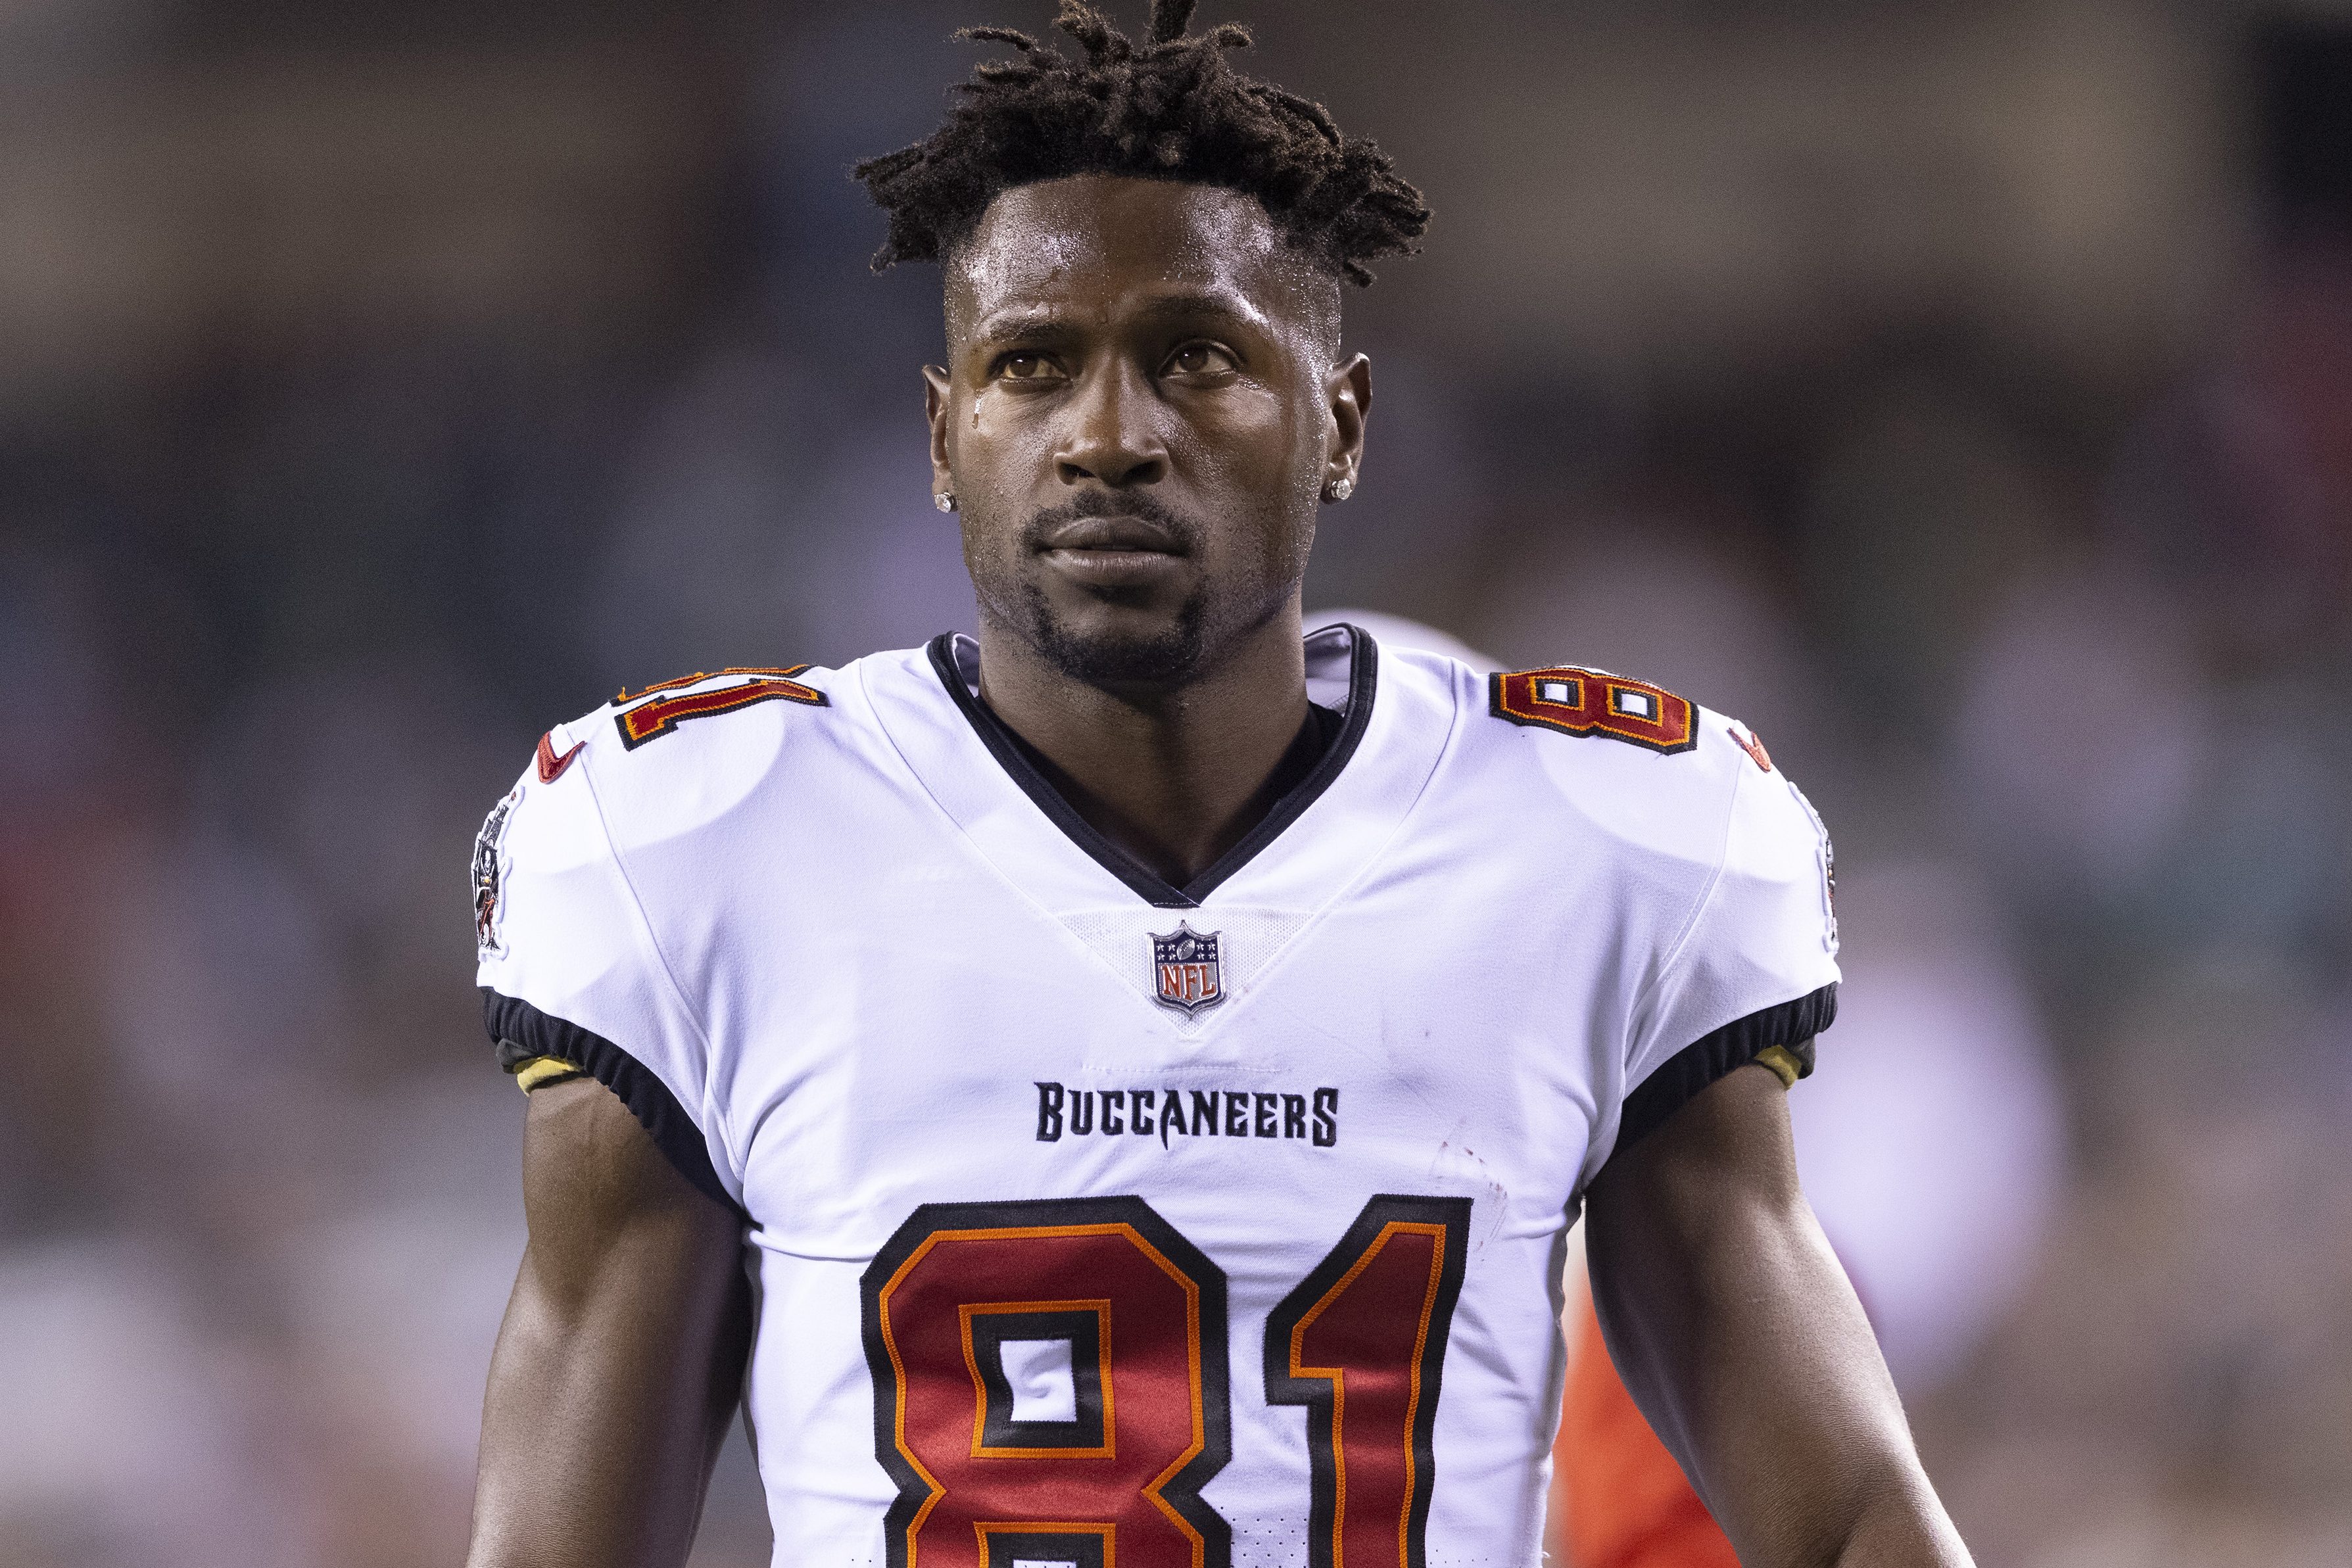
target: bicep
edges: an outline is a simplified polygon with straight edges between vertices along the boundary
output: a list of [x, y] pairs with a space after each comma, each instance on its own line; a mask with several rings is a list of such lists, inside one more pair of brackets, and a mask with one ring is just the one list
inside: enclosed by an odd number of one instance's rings
[[530, 1238], [493, 1360], [486, 1403], [472, 1557], [474, 1568], [541, 1563], [683, 1563], [690, 1544], [712, 1458], [738, 1398], [749, 1337], [750, 1306], [739, 1218], [680, 1176], [619, 1099], [592, 1079], [544, 1086], [531, 1093], [525, 1136], [524, 1190]]
[[1805, 1561], [1871, 1506], [1881, 1485], [1910, 1483], [1917, 1469], [1899, 1404], [1855, 1295], [1800, 1190], [1782, 1084], [1767, 1069], [1744, 1066], [1705, 1089], [1640, 1143], [1612, 1159], [1588, 1195], [1588, 1241], [1594, 1300], [1611, 1351], [1629, 1388], [1747, 1562]]

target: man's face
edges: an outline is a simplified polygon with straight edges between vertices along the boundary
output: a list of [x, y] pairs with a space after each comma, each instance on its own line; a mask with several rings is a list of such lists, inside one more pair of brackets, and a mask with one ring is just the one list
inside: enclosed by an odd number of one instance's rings
[[959, 499], [965, 557], [985, 622], [1021, 639], [1063, 673], [1096, 685], [1161, 687], [1183, 684], [1213, 668], [1240, 638], [1296, 604], [1324, 485], [1354, 475], [1370, 385], [1362, 358], [1337, 366], [1338, 283], [1287, 247], [1255, 199], [1213, 186], [1084, 175], [1015, 188], [997, 200], [947, 267], [948, 367], [928, 367], [935, 484]]

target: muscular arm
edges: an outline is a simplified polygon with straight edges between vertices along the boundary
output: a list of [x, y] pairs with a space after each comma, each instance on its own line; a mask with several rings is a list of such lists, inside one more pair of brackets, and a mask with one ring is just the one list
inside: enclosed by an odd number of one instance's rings
[[488, 1375], [469, 1568], [655, 1568], [685, 1563], [712, 1465], [739, 1398], [751, 1318], [738, 1218], [680, 1176], [620, 1100], [596, 1082], [581, 1078], [531, 1093], [523, 1153], [529, 1240]]
[[1743, 1563], [1775, 1568], [1963, 1568], [1970, 1560], [1919, 1465], [1899, 1402], [1859, 1302], [1799, 1188], [1783, 1088], [1769, 1070], [1750, 1064], [1717, 1081], [1606, 1167], [1588, 1193], [1588, 1246], [1593, 1296], [1605, 1338], [1626, 1385], [1730, 1539]]

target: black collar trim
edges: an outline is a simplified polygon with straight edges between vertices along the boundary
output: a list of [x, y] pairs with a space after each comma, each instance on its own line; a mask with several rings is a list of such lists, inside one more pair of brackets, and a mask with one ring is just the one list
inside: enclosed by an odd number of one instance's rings
[[1008, 726], [972, 693], [956, 659], [954, 633], [941, 633], [928, 643], [927, 653], [940, 681], [998, 764], [1065, 835], [1155, 908], [1193, 909], [1262, 852], [1328, 789], [1348, 765], [1369, 726], [1377, 684], [1377, 647], [1370, 634], [1350, 624], [1350, 661], [1347, 705], [1339, 732], [1319, 760], [1236, 845], [1184, 886], [1178, 887], [1139, 862], [1085, 820], [1028, 758]]

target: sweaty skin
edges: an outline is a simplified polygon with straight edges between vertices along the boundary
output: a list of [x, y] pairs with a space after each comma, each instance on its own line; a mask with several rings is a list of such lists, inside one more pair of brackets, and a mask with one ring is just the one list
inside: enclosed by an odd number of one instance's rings
[[[947, 268], [948, 365], [925, 368], [935, 488], [956, 496], [979, 608], [984, 697], [1049, 762], [1074, 807], [1113, 841], [1179, 886], [1238, 841], [1268, 805], [1262, 789], [1306, 719], [1299, 588], [1324, 486], [1357, 476], [1371, 392], [1368, 362], [1339, 356], [1337, 283], [1288, 251], [1255, 200], [1218, 188], [1089, 175], [1017, 188], [998, 199]], [[1744, 1067], [1706, 1090], [1606, 1167], [1588, 1196], [1593, 1288], [1613, 1357], [1747, 1563], [1780, 1568], [1953, 1568], [1969, 1561], [1915, 1457], [1899, 1403], [1853, 1295], [1798, 1189], [1780, 1080]], [[685, 1562], [719, 1440], [740, 1398], [751, 1330], [740, 1218], [679, 1176], [617, 1097], [577, 1080], [534, 1093], [524, 1144], [530, 1243], [492, 1364], [470, 1568], [675, 1568]]]
[[1215, 187], [1087, 175], [1016, 188], [999, 199], [947, 267], [948, 366], [926, 367], [935, 489], [955, 496], [979, 607], [983, 696], [1052, 765], [1076, 810], [1145, 864], [1181, 887], [1245, 834], [1265, 804], [1255, 797], [1307, 717], [1299, 593], [1324, 486], [1356, 477], [1370, 398], [1370, 366], [1361, 355], [1338, 360], [1338, 282], [1289, 249], [1254, 199]]

